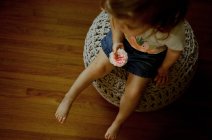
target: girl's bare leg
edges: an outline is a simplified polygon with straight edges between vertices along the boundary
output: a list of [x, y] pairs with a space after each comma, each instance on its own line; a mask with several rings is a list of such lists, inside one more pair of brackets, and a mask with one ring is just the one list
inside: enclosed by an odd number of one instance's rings
[[108, 129], [105, 135], [105, 139], [110, 140], [115, 140], [121, 126], [125, 121], [131, 114], [133, 112], [137, 105], [141, 96], [143, 91], [144, 91], [147, 84], [149, 80], [148, 78], [144, 78], [131, 74], [130, 73], [127, 82], [127, 84], [125, 90], [125, 92], [121, 99], [120, 104], [120, 108], [118, 114], [115, 119], [111, 126]]
[[82, 72], [73, 84], [69, 91], [68, 91], [57, 109], [57, 110], [55, 114], [56, 117], [59, 122], [62, 123], [64, 122], [68, 113], [70, 107], [73, 102], [80, 93], [95, 80], [100, 78], [104, 76], [109, 73], [113, 69], [113, 65], [109, 62], [108, 58], [102, 50], [103, 49], [101, 49], [96, 59]]

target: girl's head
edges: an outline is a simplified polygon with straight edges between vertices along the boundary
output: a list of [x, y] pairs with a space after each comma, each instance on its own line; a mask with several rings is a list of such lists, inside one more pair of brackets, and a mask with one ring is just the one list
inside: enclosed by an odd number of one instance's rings
[[135, 25], [127, 25], [131, 28], [135, 28], [140, 26], [144, 26], [150, 28], [156, 29], [157, 31], [164, 32], [169, 32], [176, 25], [185, 18], [188, 6], [189, 1], [187, 0], [102, 0], [101, 5], [103, 9], [104, 9], [116, 19], [121, 21], [125, 21], [130, 22], [127, 24], [135, 23]]

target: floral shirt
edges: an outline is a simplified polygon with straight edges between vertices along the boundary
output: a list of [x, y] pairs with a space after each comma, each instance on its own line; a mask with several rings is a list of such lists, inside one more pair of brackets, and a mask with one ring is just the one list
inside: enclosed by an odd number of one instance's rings
[[167, 47], [173, 50], [180, 51], [182, 51], [184, 47], [185, 39], [185, 35], [184, 22], [180, 22], [176, 27], [172, 29], [169, 35], [164, 33], [158, 32], [154, 34], [152, 29], [149, 30], [139, 36], [129, 36], [125, 35], [126, 38], [132, 47], [142, 52], [145, 52], [151, 54], [156, 54], [161, 52], [167, 49]]

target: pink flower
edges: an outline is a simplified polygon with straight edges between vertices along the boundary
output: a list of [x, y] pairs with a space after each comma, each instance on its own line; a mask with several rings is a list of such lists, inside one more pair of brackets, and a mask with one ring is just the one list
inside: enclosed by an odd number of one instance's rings
[[109, 59], [110, 63], [114, 65], [115, 66], [120, 67], [124, 66], [127, 62], [128, 58], [128, 56], [124, 49], [119, 49], [118, 48], [117, 53], [115, 56], [114, 52], [111, 52], [109, 56]]

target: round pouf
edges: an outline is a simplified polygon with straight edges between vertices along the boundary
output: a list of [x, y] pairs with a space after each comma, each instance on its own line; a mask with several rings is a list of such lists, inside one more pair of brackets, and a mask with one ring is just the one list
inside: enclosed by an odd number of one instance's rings
[[[198, 45], [196, 41], [191, 27], [188, 22], [185, 22], [185, 35], [186, 37], [185, 42], [185, 47], [181, 57], [174, 65], [171, 69], [169, 73], [169, 82], [165, 86], [161, 87], [157, 87], [153, 81], [150, 82], [142, 96], [136, 110], [140, 112], [153, 111], [161, 108], [171, 103], [175, 100], [181, 95], [182, 95], [188, 86], [195, 72], [198, 56]], [[124, 92], [126, 82], [128, 73], [124, 69], [116, 67], [111, 73], [100, 79], [93, 82], [93, 85], [100, 94], [109, 102], [115, 105], [115, 106], [119, 106], [121, 97]], [[101, 41], [104, 36], [109, 32], [110, 28], [110, 24], [107, 12], [102, 11], [95, 19], [92, 24], [87, 34], [85, 41], [84, 50], [83, 54], [85, 67], [87, 67], [95, 58], [99, 51], [101, 47]]]

